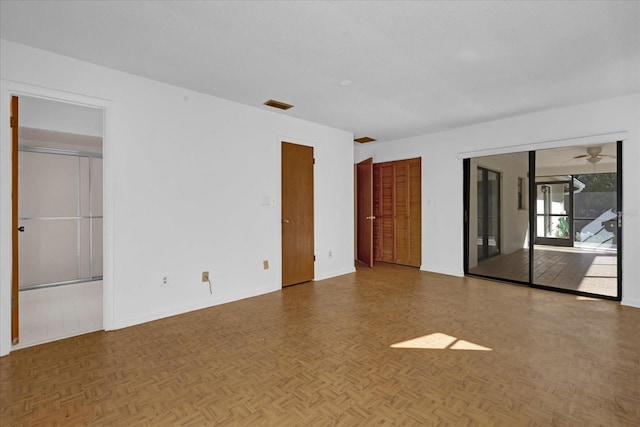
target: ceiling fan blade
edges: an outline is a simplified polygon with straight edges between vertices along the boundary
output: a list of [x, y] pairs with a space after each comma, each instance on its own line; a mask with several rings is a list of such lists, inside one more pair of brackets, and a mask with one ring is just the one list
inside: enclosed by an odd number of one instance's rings
[[576, 159], [580, 159], [583, 158], [590, 157], [590, 155], [579, 155], [572, 158]]

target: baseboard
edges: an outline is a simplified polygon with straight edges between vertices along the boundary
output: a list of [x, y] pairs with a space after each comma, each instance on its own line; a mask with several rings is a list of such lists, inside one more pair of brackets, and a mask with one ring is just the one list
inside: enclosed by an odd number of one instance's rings
[[268, 289], [263, 289], [240, 296], [235, 296], [216, 300], [212, 302], [208, 300], [194, 304], [190, 304], [161, 311], [146, 314], [142, 316], [123, 320], [114, 322], [114, 327], [106, 330], [117, 330], [157, 320], [198, 310], [212, 307], [223, 304], [257, 296], [280, 290], [270, 288]]
[[623, 298], [621, 302], [621, 305], [637, 308], [640, 308], [640, 299], [637, 299]]
[[356, 272], [355, 267], [352, 267], [341, 270], [314, 277], [314, 281], [318, 281], [328, 279], [347, 274], [353, 273]]
[[430, 268], [426, 266], [422, 266], [420, 267], [421, 271], [447, 275], [457, 277], [463, 277], [464, 275], [463, 271], [461, 270], [454, 270], [444, 269], [434, 268]]

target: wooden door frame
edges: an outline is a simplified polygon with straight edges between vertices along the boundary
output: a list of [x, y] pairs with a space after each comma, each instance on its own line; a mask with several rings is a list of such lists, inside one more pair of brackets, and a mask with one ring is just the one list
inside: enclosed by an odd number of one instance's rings
[[18, 216], [18, 154], [19, 132], [19, 100], [18, 96], [11, 96], [10, 124], [11, 130], [11, 179], [11, 237], [11, 255], [12, 261], [11, 278], [11, 343], [14, 345], [19, 343], [19, 279], [18, 274], [19, 270], [18, 229], [19, 225]]

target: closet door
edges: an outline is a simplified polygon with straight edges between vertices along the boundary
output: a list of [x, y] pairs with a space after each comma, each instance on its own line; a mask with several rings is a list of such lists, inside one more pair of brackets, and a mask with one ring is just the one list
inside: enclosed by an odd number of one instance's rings
[[409, 197], [408, 203], [409, 217], [408, 223], [409, 229], [409, 256], [408, 265], [419, 267], [421, 264], [421, 240], [422, 236], [421, 229], [422, 220], [421, 213], [421, 158], [408, 160], [409, 180], [409, 187], [408, 191]]
[[409, 255], [410, 251], [409, 236], [409, 170], [407, 161], [398, 161], [394, 162], [395, 176], [395, 201], [394, 205], [395, 211], [395, 262], [399, 264], [409, 264]]
[[389, 262], [395, 262], [395, 205], [395, 178], [394, 174], [395, 166], [392, 162], [380, 164], [380, 222], [380, 261]]
[[419, 267], [421, 263], [421, 159], [414, 159], [374, 164], [374, 214], [376, 218], [374, 225], [374, 260]]
[[382, 232], [381, 231], [382, 220], [381, 201], [381, 189], [380, 168], [380, 164], [373, 164], [373, 215], [375, 219], [373, 222], [373, 257], [374, 261], [378, 261], [382, 260], [381, 239]]
[[421, 263], [421, 158], [394, 162], [395, 172], [395, 263], [419, 267]]

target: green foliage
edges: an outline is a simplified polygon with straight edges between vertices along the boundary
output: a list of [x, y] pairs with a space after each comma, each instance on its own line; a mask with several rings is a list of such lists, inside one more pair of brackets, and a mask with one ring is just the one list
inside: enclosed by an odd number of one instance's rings
[[556, 230], [557, 237], [564, 238], [566, 238], [569, 234], [569, 224], [567, 218], [563, 217], [561, 217], [558, 222], [557, 231]]
[[589, 174], [575, 175], [574, 177], [586, 185], [583, 192], [615, 192], [617, 189], [617, 173], [602, 173], [600, 174]]

